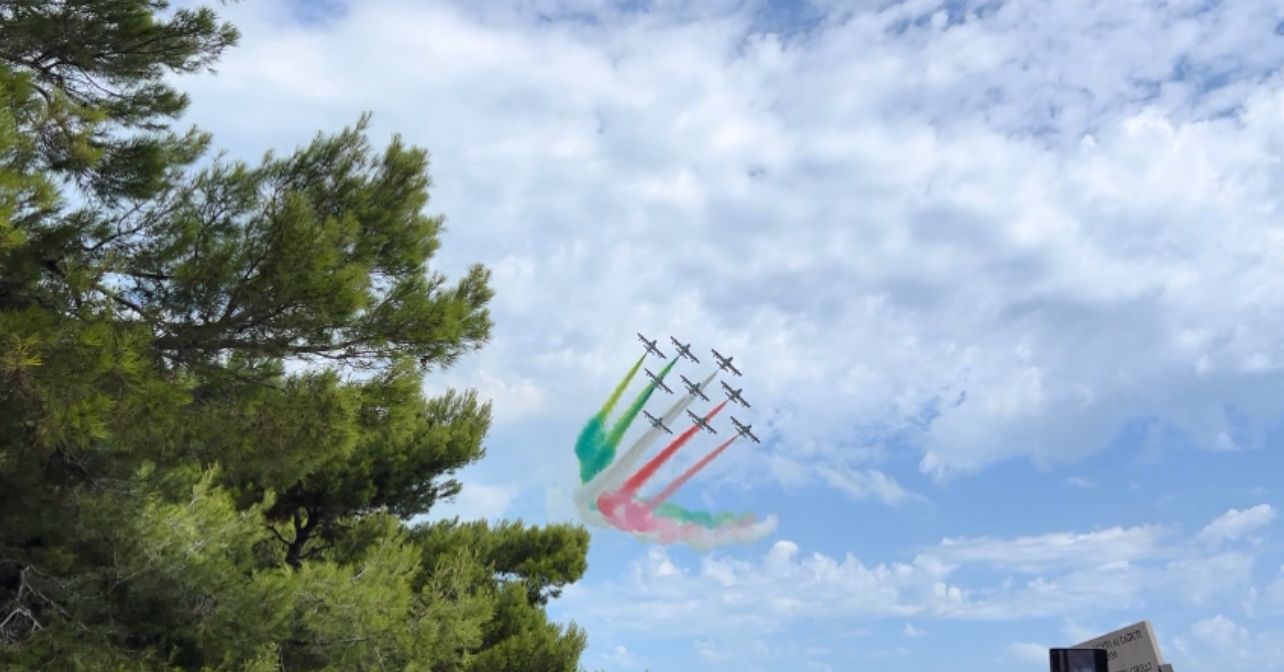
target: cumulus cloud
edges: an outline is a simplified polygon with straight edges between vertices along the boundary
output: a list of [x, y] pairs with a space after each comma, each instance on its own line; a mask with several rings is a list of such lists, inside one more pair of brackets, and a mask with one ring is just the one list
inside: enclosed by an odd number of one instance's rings
[[[1196, 535], [1183, 536], [1170, 529], [1152, 525], [1076, 533], [1056, 533], [1007, 539], [990, 538], [948, 539], [920, 549], [906, 560], [870, 564], [849, 553], [842, 557], [804, 552], [794, 541], [778, 540], [756, 561], [713, 555], [702, 556], [695, 566], [684, 566], [663, 550], [653, 549], [633, 565], [626, 583], [604, 582], [568, 595], [569, 609], [612, 633], [668, 632], [707, 637], [725, 636], [730, 633], [770, 635], [798, 622], [900, 618], [985, 621], [1015, 621], [1056, 617], [1066, 618], [1065, 632], [1076, 637], [1088, 631], [1074, 621], [1109, 613], [1132, 614], [1141, 605], [1165, 604], [1205, 607], [1219, 600], [1239, 598], [1253, 588], [1254, 555], [1207, 548]], [[907, 623], [902, 633], [909, 638], [923, 634], [918, 627]]]
[[862, 499], [875, 498], [889, 504], [894, 505], [913, 500], [925, 500], [923, 496], [906, 490], [896, 480], [877, 469], [855, 470], [826, 467], [818, 468], [818, 473], [824, 482], [858, 500]]
[[434, 507], [428, 518], [435, 520], [452, 518], [457, 516], [463, 520], [498, 519], [505, 517], [509, 512], [510, 506], [521, 490], [518, 486], [505, 484], [489, 484], [465, 479], [461, 491], [453, 498]]
[[[774, 457], [787, 456], [835, 489], [892, 502], [904, 499], [880, 462], [890, 441], [919, 453], [921, 471], [941, 479], [1021, 456], [1047, 467], [1099, 451], [1129, 419], [1148, 418], [1155, 432], [1177, 432], [1201, 447], [1236, 450], [1260, 444], [1262, 420], [1284, 411], [1276, 394], [1284, 356], [1274, 337], [1284, 325], [1284, 248], [1274, 203], [1284, 174], [1272, 158], [1284, 145], [1284, 91], [1272, 73], [1284, 59], [1272, 2], [1132, 6], [1118, 3], [904, 3], [856, 9], [817, 4], [824, 17], [804, 34], [764, 31], [756, 3], [656, 4], [647, 12], [625, 11], [608, 4], [427, 4], [380, 0], [355, 4], [326, 22], [298, 24], [273, 2], [228, 8], [247, 37], [222, 63], [220, 78], [191, 80], [194, 118], [248, 157], [271, 145], [285, 148], [374, 108], [379, 134], [393, 128], [432, 150], [437, 184], [433, 207], [450, 215], [444, 269], [480, 259], [495, 270], [497, 328], [493, 344], [459, 373], [488, 372], [502, 422], [519, 423], [536, 412], [561, 428], [508, 461], [512, 475], [524, 474], [564, 440], [627, 364], [631, 333], [639, 328], [728, 349], [743, 362], [769, 445], [729, 454], [713, 477], [776, 478]], [[863, 465], [844, 462], [851, 449], [872, 449]]]
[[1264, 503], [1245, 510], [1231, 509], [1221, 516], [1207, 525], [1199, 534], [1199, 540], [1214, 545], [1227, 541], [1237, 540], [1252, 531], [1270, 524], [1274, 519], [1276, 514], [1272, 506]]
[[1174, 638], [1175, 649], [1184, 659], [1184, 664], [1196, 669], [1255, 670], [1283, 670], [1281, 660], [1284, 656], [1284, 630], [1261, 628], [1251, 629], [1220, 613], [1195, 621], [1186, 632]]
[[1057, 533], [1006, 539], [980, 538], [944, 539], [934, 554], [948, 563], [976, 563], [1028, 573], [1039, 573], [1049, 569], [1076, 566], [1124, 566], [1131, 561], [1173, 556], [1174, 551], [1164, 547], [1165, 530], [1157, 526], [1141, 526], [1128, 528], [1117, 527], [1086, 533]]

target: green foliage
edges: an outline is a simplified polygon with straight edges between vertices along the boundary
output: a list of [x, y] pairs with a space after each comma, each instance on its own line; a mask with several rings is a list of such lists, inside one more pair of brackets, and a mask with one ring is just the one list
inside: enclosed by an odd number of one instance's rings
[[[178, 136], [168, 132], [164, 120], [177, 117], [187, 106], [187, 97], [165, 82], [166, 72], [192, 72], [209, 67], [239, 36], [229, 24], [220, 25], [214, 12], [207, 8], [178, 10], [167, 16], [160, 16], [168, 3], [161, 0], [0, 0], [0, 62], [30, 75], [30, 85], [45, 104], [32, 122], [32, 136], [38, 140], [43, 162], [49, 171], [76, 179], [93, 194], [107, 198], [145, 198], [160, 188], [174, 164], [189, 161], [204, 139], [197, 135]], [[122, 128], [134, 131], [128, 134], [115, 133]]]
[[493, 672], [523, 672], [529, 670], [541, 670], [575, 672], [579, 655], [588, 641], [584, 632], [574, 625], [563, 628], [548, 622], [545, 613], [528, 602], [521, 586], [509, 585], [499, 591], [495, 616], [486, 625], [483, 637], [484, 646], [480, 653], [470, 661], [469, 670]]
[[208, 9], [169, 11], [159, 0], [0, 0], [0, 668], [18, 670], [573, 670], [586, 641], [582, 630], [549, 623], [544, 604], [584, 573], [588, 534], [580, 527], [446, 522], [412, 528], [403, 522], [460, 491], [452, 473], [481, 458], [491, 409], [470, 390], [425, 397], [421, 377], [484, 345], [490, 331], [488, 273], [478, 265], [453, 283], [431, 269], [443, 219], [423, 214], [430, 185], [426, 153], [396, 141], [378, 152], [366, 140], [367, 119], [280, 158], [269, 155], [257, 166], [216, 160], [195, 166], [210, 140], [196, 131], [176, 135], [167, 125], [187, 104], [166, 75], [209, 67], [237, 35]]
[[588, 534], [583, 528], [566, 525], [550, 525], [542, 528], [528, 527], [519, 522], [502, 522], [492, 529], [486, 521], [462, 523], [456, 520], [421, 526], [412, 533], [428, 558], [448, 553], [455, 548], [472, 548], [488, 573], [499, 575], [507, 582], [518, 582], [526, 591], [529, 603], [542, 605], [551, 597], [557, 597], [562, 587], [579, 579], [587, 569]]

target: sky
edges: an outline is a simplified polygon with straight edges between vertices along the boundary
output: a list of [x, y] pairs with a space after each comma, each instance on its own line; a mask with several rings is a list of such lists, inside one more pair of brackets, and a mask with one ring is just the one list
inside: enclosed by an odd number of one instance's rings
[[[733, 1], [467, 0], [259, 0], [220, 7], [244, 35], [211, 74], [183, 77], [193, 103], [184, 121], [211, 131], [229, 157], [257, 161], [267, 149], [282, 153], [373, 113], [372, 139], [381, 146], [395, 133], [432, 153], [432, 212], [447, 216], [437, 269], [456, 277], [474, 261], [493, 270], [493, 342], [424, 384], [431, 391], [474, 386], [495, 405], [486, 459], [462, 472], [464, 492], [432, 515], [574, 522], [575, 436], [642, 351], [635, 332], [735, 355], [759, 445], [738, 442], [674, 498], [686, 507], [777, 515], [778, 528], [759, 542], [707, 551], [651, 545], [616, 531], [593, 529], [587, 574], [549, 607], [553, 617], [588, 629], [588, 670], [1047, 670], [1047, 651], [1147, 618], [1177, 672], [1284, 670], [1284, 531], [1279, 520], [1284, 422], [1284, 5], [1258, 0]], [[717, 442], [704, 436], [663, 473], [673, 475]], [[693, 378], [711, 372], [704, 356], [675, 370]]]

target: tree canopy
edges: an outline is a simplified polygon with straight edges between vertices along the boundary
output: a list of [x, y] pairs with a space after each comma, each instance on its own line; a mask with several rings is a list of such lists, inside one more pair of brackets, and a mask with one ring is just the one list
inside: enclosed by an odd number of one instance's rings
[[447, 521], [415, 526], [407, 521], [461, 490], [452, 473], [483, 457], [491, 407], [468, 390], [427, 397], [421, 379], [485, 344], [490, 332], [488, 272], [478, 265], [453, 282], [431, 268], [444, 219], [425, 214], [430, 185], [427, 153], [396, 140], [378, 151], [367, 140], [368, 117], [282, 157], [270, 155], [257, 165], [205, 158], [212, 138], [197, 130], [173, 130], [188, 101], [167, 76], [209, 68], [239, 36], [209, 8], [171, 10], [160, 0], [0, 0], [0, 667], [7, 669], [158, 670], [575, 670], [587, 639], [581, 629], [549, 622], [544, 606], [585, 572], [588, 535], [581, 527]]

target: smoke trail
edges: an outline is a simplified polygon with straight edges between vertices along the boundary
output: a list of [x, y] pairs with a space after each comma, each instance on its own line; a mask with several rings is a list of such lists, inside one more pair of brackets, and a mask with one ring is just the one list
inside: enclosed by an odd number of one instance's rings
[[[592, 438], [595, 442], [594, 449], [590, 457], [581, 462], [581, 482], [587, 482], [602, 471], [614, 460], [616, 449], [622, 437], [654, 391], [657, 384], [651, 380], [606, 435], [601, 437], [601, 427], [594, 428], [592, 420], [585, 430], [586, 434], [590, 429], [595, 429], [596, 433]], [[656, 375], [661, 381], [678, 361], [673, 359]], [[601, 416], [599, 425], [605, 426], [605, 417]]]
[[603, 419], [596, 415], [591, 418], [583, 429], [576, 443], [575, 452], [579, 462], [581, 483], [589, 481], [595, 473], [594, 468], [599, 461], [598, 457], [605, 446], [606, 438]]
[[[619, 492], [632, 497], [655, 473], [665, 463], [701, 428], [697, 425], [693, 424], [691, 428], [685, 431], [640, 469], [626, 480]], [[705, 422], [712, 420], [726, 404], [726, 399], [712, 409], [704, 418]]]
[[[619, 442], [654, 392], [656, 384], [651, 381], [608, 431], [606, 419], [646, 360], [645, 353], [631, 368], [600, 410], [587, 422], [576, 443], [576, 454], [580, 461], [582, 486], [576, 490], [574, 500], [585, 522], [596, 526], [609, 525], [643, 540], [662, 543], [682, 542], [700, 551], [724, 544], [749, 542], [761, 538], [775, 529], [777, 522], [773, 515], [760, 522], [751, 514], [712, 513], [688, 510], [665, 500], [723, 451], [734, 439], [728, 440], [669, 485], [658, 495], [644, 502], [637, 497], [638, 491], [698, 430], [697, 426], [685, 431], [636, 473], [625, 478], [663, 431], [652, 426], [618, 459], [614, 459]], [[674, 402], [661, 418], [662, 423], [669, 426], [697, 397], [689, 392]], [[679, 360], [674, 358], [655, 376], [662, 380]], [[722, 401], [705, 417], [710, 421], [728, 402]], [[703, 391], [716, 377], [716, 370], [699, 383]]]
[[654, 534], [634, 534], [640, 538], [649, 541], [660, 541], [666, 543], [682, 542], [696, 550], [703, 551], [719, 546], [754, 542], [766, 536], [775, 530], [778, 524], [777, 518], [772, 515], [761, 521], [748, 520], [742, 523], [711, 528], [689, 525], [680, 525], [672, 532], [666, 535]]
[[647, 506], [653, 511], [670, 497], [688, 481], [731, 445], [738, 438], [738, 434], [728, 439], [688, 469], [675, 479], [659, 493], [648, 500]]
[[582, 483], [589, 481], [601, 468], [603, 453], [607, 449], [608, 438], [605, 432], [606, 417], [620, 398], [631, 381], [640, 369], [646, 357], [645, 352], [631, 368], [623, 379], [617, 386], [600, 411], [590, 418], [576, 442], [575, 450], [580, 466]]
[[[597, 510], [595, 500], [602, 491], [618, 486], [651, 446], [662, 435], [663, 430], [652, 426], [616, 459], [574, 492], [573, 501], [583, 520], [590, 525], [600, 527], [607, 526], [606, 521]], [[696, 398], [695, 394], [689, 392], [677, 399], [660, 417], [661, 423], [671, 427], [674, 422]], [[590, 438], [603, 446], [607, 442], [603, 421], [595, 417], [585, 429], [585, 435], [594, 430], [599, 435]], [[717, 375], [716, 369], [699, 384], [701, 390], [705, 389]], [[581, 483], [588, 471], [581, 461]]]
[[627, 373], [623, 380], [619, 383], [598, 414], [600, 417], [604, 418], [608, 415], [624, 392], [633, 378], [641, 368], [646, 358], [646, 353], [643, 354]]
[[670, 502], [664, 502], [653, 509], [659, 515], [688, 523], [698, 524], [710, 528], [715, 528], [719, 526], [747, 518], [752, 518], [752, 514], [735, 514], [728, 512], [713, 514], [702, 511], [692, 511]]
[[[652, 443], [660, 436], [661, 432], [657, 427], [652, 429], [640, 437], [635, 443], [589, 483], [588, 489], [591, 493], [590, 501], [604, 490], [617, 487], [635, 467]], [[674, 420], [681, 415], [696, 398], [695, 394], [689, 393], [676, 401], [661, 418], [665, 426], [672, 426]], [[706, 377], [699, 385], [702, 391], [713, 381], [717, 374], [717, 369]]]
[[[640, 412], [656, 389], [657, 385], [656, 381], [651, 381], [630, 407], [625, 412], [612, 428], [607, 438], [607, 444], [613, 452], [630, 425]], [[659, 380], [663, 380], [679, 360], [675, 359], [667, 364], [656, 376]]]
[[678, 542], [683, 542], [699, 550], [705, 550], [723, 544], [749, 542], [761, 538], [775, 529], [778, 520], [770, 515], [766, 520], [758, 521], [751, 515], [735, 517], [715, 526], [709, 526], [686, 522], [676, 519], [655, 516], [647, 505], [638, 501], [621, 497], [619, 492], [607, 492], [598, 497], [598, 505], [606, 521], [619, 530], [632, 533], [642, 540], [668, 544]]

